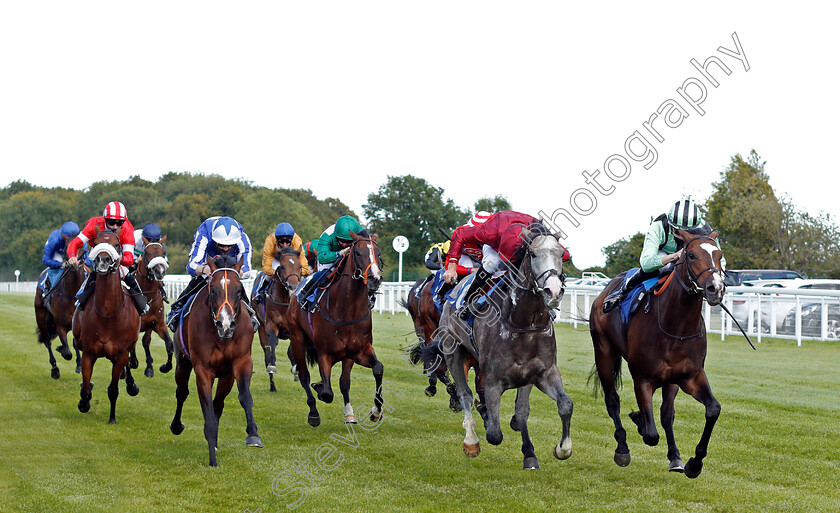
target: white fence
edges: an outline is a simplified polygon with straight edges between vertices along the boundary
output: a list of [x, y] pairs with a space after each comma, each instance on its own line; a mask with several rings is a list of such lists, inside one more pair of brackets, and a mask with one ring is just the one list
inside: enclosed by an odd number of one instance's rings
[[[755, 341], [760, 342], [763, 336], [796, 340], [799, 346], [803, 339], [826, 340], [840, 340], [840, 290], [819, 290], [745, 287], [728, 287], [724, 302], [728, 309], [738, 318], [741, 325]], [[598, 286], [569, 285], [557, 313], [557, 322], [569, 323], [576, 327], [580, 324], [587, 324], [592, 303], [603, 288]], [[385, 282], [380, 286], [375, 309], [380, 313], [408, 313], [400, 304], [401, 299], [405, 300], [414, 282]], [[729, 336], [742, 336], [731, 317], [722, 313], [721, 307], [712, 307], [706, 303], [704, 310], [704, 316], [707, 332], [719, 334], [722, 340]], [[191, 279], [190, 275], [168, 275], [163, 282], [170, 298], [176, 298]], [[0, 292], [35, 293], [37, 282], [1, 282]], [[250, 295], [253, 279], [242, 280]]]

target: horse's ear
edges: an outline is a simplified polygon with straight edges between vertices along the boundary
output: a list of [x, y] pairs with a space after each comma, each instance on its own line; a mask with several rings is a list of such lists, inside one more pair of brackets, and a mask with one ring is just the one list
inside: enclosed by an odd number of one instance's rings
[[524, 241], [529, 244], [532, 242], [532, 232], [529, 228], [525, 227], [522, 228], [521, 236]]
[[159, 242], [160, 244], [164, 244], [166, 240], [167, 236], [165, 235], [163, 235], [160, 240]]
[[144, 245], [146, 245], [150, 244], [150, 242], [146, 237], [141, 235], [141, 237], [144, 243]]
[[709, 235], [710, 238], [717, 239], [719, 235], [718, 231], [717, 230], [713, 230]]
[[211, 271], [215, 271], [218, 267], [215, 261], [215, 257], [211, 257], [208, 255], [206, 259], [206, 264], [210, 267]]
[[240, 258], [234, 266], [233, 268], [237, 271], [241, 271], [240, 270], [244, 262], [244, 258]]
[[379, 234], [375, 233], [371, 236], [371, 240], [374, 242], [376, 242], [378, 239], [378, 235]]
[[687, 240], [691, 237], [691, 234], [686, 231], [682, 230], [676, 230], [674, 233], [674, 237], [679, 240], [684, 241], [683, 242]]
[[350, 230], [349, 233], [351, 236], [353, 240], [357, 240], [360, 236], [355, 233], [354, 231]]
[[98, 225], [96, 224], [94, 224], [94, 239], [100, 232], [100, 230]]

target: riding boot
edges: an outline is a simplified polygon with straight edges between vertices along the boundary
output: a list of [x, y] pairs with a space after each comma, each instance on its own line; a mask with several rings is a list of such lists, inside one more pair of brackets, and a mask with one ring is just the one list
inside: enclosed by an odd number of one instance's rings
[[604, 299], [602, 309], [604, 313], [608, 313], [617, 307], [622, 302], [626, 295], [645, 280], [658, 276], [659, 272], [644, 272], [640, 270], [629, 278], [624, 280], [621, 287], [614, 291]]
[[123, 280], [128, 287], [137, 307], [138, 311], [141, 316], [149, 312], [149, 306], [146, 298], [139, 286], [133, 274], [127, 274]]
[[453, 282], [452, 284], [444, 282], [441, 286], [438, 292], [434, 297], [434, 301], [439, 304], [443, 304], [446, 298], [446, 294], [454, 288], [456, 284]]
[[168, 304], [169, 304], [168, 295], [167, 295], [165, 287], [163, 283], [159, 283], [159, 285], [158, 286], [162, 297], [162, 301]]
[[188, 284], [186, 288], [182, 291], [176, 300], [171, 306], [166, 322], [171, 331], [175, 332], [177, 329], [177, 320], [181, 311], [184, 307], [189, 298], [204, 286], [206, 285], [206, 281], [203, 276], [194, 276]]
[[51, 288], [49, 277], [47, 277], [44, 282], [42, 292], [42, 299], [46, 299], [49, 292]]
[[250, 306], [249, 299], [247, 296], [243, 287], [240, 289], [241, 293], [241, 298], [244, 305], [246, 309], [249, 313], [253, 329], [256, 334], [260, 325], [260, 323], [257, 317], [254, 309]]
[[81, 290], [75, 295], [77, 299], [75, 305], [80, 311], [84, 309], [87, 299], [92, 295], [94, 290], [97, 273], [91, 273], [87, 278], [84, 283]]
[[310, 306], [308, 298], [312, 293], [314, 289], [318, 286], [321, 276], [316, 274], [306, 283], [304, 287], [298, 295], [299, 301], [301, 308], [305, 310], [309, 310]]
[[480, 295], [480, 292], [492, 275], [492, 274], [485, 271], [483, 267], [479, 269], [469, 287], [465, 296], [464, 302], [457, 312], [458, 318], [465, 319], [472, 313], [471, 309], [473, 305], [477, 300]]

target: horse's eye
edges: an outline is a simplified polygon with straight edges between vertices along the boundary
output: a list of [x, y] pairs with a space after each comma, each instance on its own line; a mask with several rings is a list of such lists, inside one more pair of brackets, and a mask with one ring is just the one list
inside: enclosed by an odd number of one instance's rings
[[690, 252], [688, 254], [689, 259], [693, 260], [696, 259], [696, 255], [694, 253]]

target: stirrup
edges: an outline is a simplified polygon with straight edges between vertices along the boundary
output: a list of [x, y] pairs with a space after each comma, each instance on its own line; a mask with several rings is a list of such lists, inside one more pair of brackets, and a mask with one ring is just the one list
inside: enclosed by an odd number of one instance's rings
[[625, 294], [619, 291], [618, 293], [614, 293], [604, 299], [602, 306], [603, 313], [608, 313], [615, 309], [619, 305], [623, 299]]

